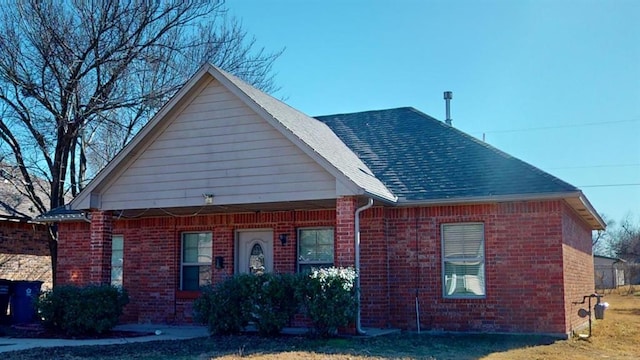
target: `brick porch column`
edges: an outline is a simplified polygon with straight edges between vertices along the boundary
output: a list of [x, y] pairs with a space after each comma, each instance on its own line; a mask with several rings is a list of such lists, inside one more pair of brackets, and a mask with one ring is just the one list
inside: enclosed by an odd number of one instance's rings
[[111, 280], [111, 272], [110, 274], [111, 262], [112, 230], [112, 217], [111, 212], [107, 211], [94, 210], [91, 211], [91, 217], [90, 230], [91, 234], [90, 247], [90, 267], [89, 282], [93, 284], [109, 284]]
[[336, 257], [334, 262], [335, 266], [346, 267], [355, 265], [355, 234], [354, 230], [355, 226], [355, 212], [357, 208], [357, 198], [350, 196], [338, 198], [336, 202], [336, 223], [335, 246], [335, 253]]

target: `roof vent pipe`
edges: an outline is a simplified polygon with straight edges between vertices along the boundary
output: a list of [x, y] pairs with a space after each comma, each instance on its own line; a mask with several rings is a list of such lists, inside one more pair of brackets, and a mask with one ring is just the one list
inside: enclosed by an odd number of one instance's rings
[[445, 121], [447, 125], [452, 126], [452, 120], [450, 114], [450, 101], [452, 98], [452, 91], [445, 91], [444, 94], [444, 98], [446, 105], [446, 119]]

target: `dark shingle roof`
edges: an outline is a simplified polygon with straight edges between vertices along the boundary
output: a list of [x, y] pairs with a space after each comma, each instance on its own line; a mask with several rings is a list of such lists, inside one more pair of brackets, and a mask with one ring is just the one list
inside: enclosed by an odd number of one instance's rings
[[88, 220], [87, 214], [80, 210], [71, 209], [69, 205], [64, 205], [53, 209], [43, 214], [36, 217], [35, 220], [42, 222], [58, 222], [69, 221]]
[[402, 201], [423, 201], [518, 195], [554, 194], [577, 192], [577, 188], [563, 181], [435, 119], [413, 108], [408, 107], [394, 109], [322, 116], [316, 118], [329, 126], [347, 146], [351, 148], [386, 186]]

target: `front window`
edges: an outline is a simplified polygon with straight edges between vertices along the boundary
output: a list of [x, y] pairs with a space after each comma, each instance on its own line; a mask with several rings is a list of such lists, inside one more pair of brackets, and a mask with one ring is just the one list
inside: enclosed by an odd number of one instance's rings
[[484, 223], [459, 223], [457, 224], [443, 224], [441, 228], [442, 240], [443, 276], [443, 292], [445, 298], [481, 298], [485, 296]]
[[122, 235], [113, 235], [112, 238], [111, 261], [111, 285], [118, 287], [123, 287], [123, 269], [124, 247], [124, 239]]
[[181, 290], [198, 290], [202, 287], [211, 284], [212, 250], [212, 235], [209, 231], [202, 233], [184, 233], [182, 236], [182, 258], [181, 281]]
[[334, 262], [334, 228], [304, 228], [298, 230], [298, 272], [310, 272], [312, 268], [331, 267]]

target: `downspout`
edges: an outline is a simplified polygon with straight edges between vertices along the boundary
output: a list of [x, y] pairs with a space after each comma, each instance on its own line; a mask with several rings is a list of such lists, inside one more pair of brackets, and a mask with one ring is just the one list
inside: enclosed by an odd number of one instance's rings
[[367, 333], [361, 328], [361, 317], [360, 294], [360, 216], [359, 218], [361, 212], [373, 206], [373, 199], [369, 198], [367, 204], [355, 210], [355, 269], [358, 276], [356, 278], [357, 309], [356, 318], [356, 334], [363, 335]]

